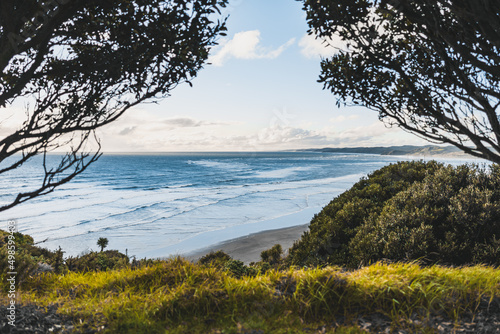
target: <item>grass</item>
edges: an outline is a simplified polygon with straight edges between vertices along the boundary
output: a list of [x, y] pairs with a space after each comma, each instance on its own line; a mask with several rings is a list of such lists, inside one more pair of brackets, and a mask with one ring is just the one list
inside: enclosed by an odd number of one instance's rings
[[[261, 329], [263, 333], [365, 333], [357, 326], [348, 324], [359, 317], [377, 313], [389, 318], [395, 328], [408, 327], [409, 332], [432, 333], [425, 325], [409, 328], [407, 320], [418, 314], [422, 319], [437, 314], [456, 320], [465, 312], [474, 312], [482, 299], [492, 300], [500, 295], [500, 270], [492, 267], [480, 266], [453, 268], [438, 266], [422, 267], [415, 263], [405, 264], [390, 264], [378, 263], [357, 270], [347, 271], [337, 267], [309, 269], [293, 268], [283, 271], [269, 270], [265, 273], [237, 278], [229, 272], [209, 265], [194, 264], [180, 258], [163, 261], [156, 261], [144, 267], [82, 273], [68, 272], [61, 274], [50, 273], [29, 277], [21, 288], [21, 301], [44, 306], [58, 304], [59, 312], [73, 317], [77, 330], [83, 332], [89, 327], [108, 333], [250, 333]], [[345, 319], [342, 326], [335, 324]]]

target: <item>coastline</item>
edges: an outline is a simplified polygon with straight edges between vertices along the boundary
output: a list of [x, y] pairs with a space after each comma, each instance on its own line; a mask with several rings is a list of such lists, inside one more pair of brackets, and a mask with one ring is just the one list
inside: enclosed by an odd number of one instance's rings
[[191, 261], [196, 261], [203, 256], [211, 252], [215, 252], [220, 250], [230, 255], [233, 259], [242, 261], [246, 264], [259, 261], [261, 252], [270, 248], [276, 244], [280, 244], [285, 254], [295, 241], [300, 239], [303, 233], [309, 229], [309, 223], [303, 225], [263, 231], [230, 240], [189, 253], [183, 256]]
[[[303, 208], [299, 211], [286, 214], [278, 217], [256, 222], [233, 226], [201, 233], [178, 243], [139, 254], [140, 257], [164, 259], [176, 256], [180, 256], [193, 261], [213, 251], [222, 250], [236, 260], [240, 260], [247, 264], [251, 262], [256, 262], [260, 260], [260, 252], [280, 243], [285, 254], [297, 239], [298, 241], [303, 233], [307, 230], [312, 217], [321, 211], [323, 206]], [[442, 155], [440, 159], [435, 160], [454, 165], [475, 161], [460, 156]], [[407, 160], [420, 159], [424, 156], [413, 156], [405, 155], [400, 157]], [[437, 158], [435, 156], [428, 159]], [[332, 194], [332, 198], [337, 194]]]
[[294, 241], [300, 239], [303, 232], [307, 230], [310, 222], [314, 215], [321, 211], [322, 207], [308, 207], [300, 211], [287, 214], [274, 218], [247, 224], [233, 226], [226, 228], [202, 233], [174, 245], [164, 247], [140, 254], [138, 258], [153, 258], [164, 259], [175, 256], [181, 256], [193, 261], [206, 254], [212, 251], [223, 250], [233, 257], [246, 263], [259, 261], [261, 252], [272, 247], [278, 243], [282, 245], [284, 252], [293, 245]]

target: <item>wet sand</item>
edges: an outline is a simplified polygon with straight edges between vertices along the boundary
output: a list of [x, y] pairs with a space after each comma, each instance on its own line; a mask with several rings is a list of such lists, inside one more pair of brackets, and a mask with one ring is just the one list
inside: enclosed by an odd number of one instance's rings
[[233, 258], [242, 261], [246, 264], [259, 261], [261, 252], [272, 247], [276, 244], [281, 244], [283, 250], [287, 253], [289, 248], [293, 245], [294, 241], [299, 240], [304, 231], [308, 230], [308, 224], [280, 229], [258, 232], [244, 237], [238, 238], [217, 244], [192, 253], [183, 255], [188, 259], [195, 261], [204, 255], [214, 251], [222, 250]]

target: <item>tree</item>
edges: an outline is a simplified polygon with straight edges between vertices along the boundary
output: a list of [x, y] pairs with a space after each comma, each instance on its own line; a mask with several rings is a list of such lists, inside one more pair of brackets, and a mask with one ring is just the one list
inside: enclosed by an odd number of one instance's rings
[[379, 118], [390, 125], [396, 125], [431, 142], [451, 144], [471, 155], [500, 163], [500, 126], [498, 110], [500, 102], [500, 2], [484, 0], [371, 0], [343, 0], [329, 1], [303, 0], [310, 28], [309, 32], [329, 43], [334, 35], [340, 37], [347, 45], [330, 58], [321, 60], [322, 70], [319, 81], [329, 90], [338, 96], [338, 103], [362, 105], [379, 112]]
[[103, 252], [104, 248], [106, 248], [108, 244], [109, 240], [107, 238], [101, 237], [100, 237], [97, 242], [97, 244], [100, 248], [101, 246], [101, 252]]
[[[0, 174], [14, 171], [33, 159], [39, 159], [43, 168], [40, 184], [27, 191], [18, 189], [12, 192], [12, 197], [0, 205], [0, 212], [33, 198], [48, 193], [81, 173], [101, 156], [99, 140], [95, 134], [96, 129], [115, 120], [125, 112], [141, 102], [167, 96], [178, 85], [185, 82], [189, 84], [207, 59], [210, 47], [216, 44], [217, 37], [225, 32], [225, 21], [213, 20], [221, 8], [226, 6], [227, 0], [111, 0], [107, 1], [87, 0], [1, 0], [0, 8], [0, 108], [6, 108], [17, 102], [25, 102], [25, 119], [11, 132], [0, 135]], [[50, 165], [48, 153], [59, 149], [68, 152], [54, 165]], [[6, 115], [7, 109], [0, 109]]]

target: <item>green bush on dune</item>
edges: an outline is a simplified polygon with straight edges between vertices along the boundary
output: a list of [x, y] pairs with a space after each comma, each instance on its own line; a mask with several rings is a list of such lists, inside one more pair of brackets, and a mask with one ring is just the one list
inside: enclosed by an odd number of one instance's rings
[[304, 233], [300, 241], [291, 248], [288, 263], [296, 265], [318, 265], [330, 263], [335, 263], [350, 266], [358, 266], [352, 260], [352, 255], [349, 246], [349, 242], [356, 234], [358, 229], [372, 216], [378, 215], [382, 209], [385, 202], [401, 191], [406, 189], [415, 182], [421, 181], [428, 175], [441, 168], [442, 164], [431, 162], [426, 163], [411, 161], [413, 162], [401, 162], [387, 166], [370, 174], [367, 178], [363, 178], [350, 189], [341, 194], [324, 207], [322, 211], [315, 215], [311, 222], [309, 231]]
[[124, 254], [121, 253], [116, 250], [106, 250], [108, 251], [94, 252], [90, 252], [86, 254], [80, 256], [74, 257], [70, 257], [66, 259], [66, 265], [69, 271], [78, 271], [85, 272], [95, 270], [104, 271], [110, 269], [116, 269], [124, 267], [128, 265], [129, 261], [128, 257]]
[[465, 165], [457, 167], [447, 166], [434, 162], [402, 162], [384, 167], [358, 182], [349, 190], [337, 197], [312, 219], [309, 231], [290, 249], [289, 264], [300, 265], [321, 265], [334, 264], [352, 268], [382, 260], [399, 261], [419, 260], [423, 263], [439, 263], [453, 265], [480, 263], [500, 265], [500, 168], [495, 165], [486, 170], [473, 165]]
[[386, 203], [379, 217], [370, 223], [364, 224], [350, 243], [354, 258], [358, 261], [366, 263], [386, 258], [396, 261], [405, 261], [420, 259], [425, 263], [438, 263], [457, 265], [480, 263], [496, 265], [500, 264], [500, 175], [498, 167], [492, 167], [490, 174], [473, 166], [462, 166], [455, 168], [448, 166], [427, 177], [424, 181], [416, 183], [406, 190], [399, 193]]

